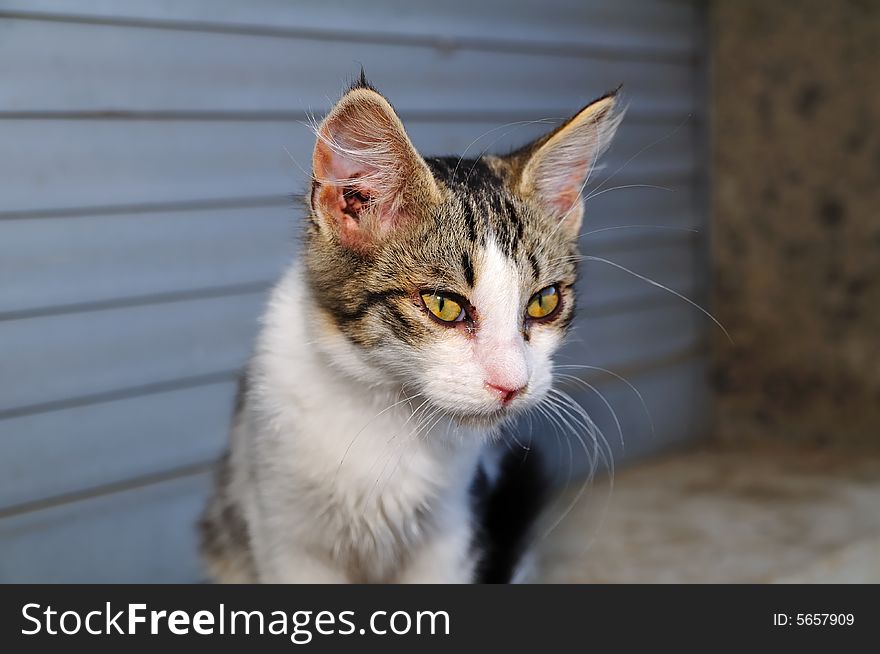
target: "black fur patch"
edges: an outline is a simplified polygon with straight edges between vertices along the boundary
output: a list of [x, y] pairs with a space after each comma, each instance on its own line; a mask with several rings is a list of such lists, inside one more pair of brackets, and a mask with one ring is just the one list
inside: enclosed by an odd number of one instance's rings
[[474, 583], [509, 583], [521, 558], [529, 546], [533, 526], [550, 494], [550, 486], [536, 449], [528, 451], [507, 451], [500, 464], [500, 474], [494, 485], [490, 484], [485, 472], [481, 467], [472, 483], [471, 492], [478, 527], [473, 546], [478, 558]]

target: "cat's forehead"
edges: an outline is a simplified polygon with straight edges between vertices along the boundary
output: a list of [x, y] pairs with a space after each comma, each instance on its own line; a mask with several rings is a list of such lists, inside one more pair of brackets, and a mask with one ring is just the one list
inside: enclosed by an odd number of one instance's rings
[[478, 259], [487, 248], [494, 247], [521, 267], [526, 267], [533, 273], [541, 262], [545, 268], [549, 259], [558, 258], [570, 252], [572, 244], [560, 231], [553, 230], [546, 217], [518, 195], [511, 186], [510, 179], [515, 175], [503, 159], [489, 156], [471, 160], [454, 157], [430, 158], [427, 162], [433, 174], [447, 188], [447, 200], [439, 218], [441, 229], [436, 232], [435, 239], [457, 239]]
[[[502, 162], [496, 158], [462, 159], [454, 157], [428, 159], [428, 163], [435, 177], [443, 184], [447, 191], [447, 200], [441, 214], [441, 221], [445, 221], [447, 227], [456, 226], [460, 235], [476, 246], [485, 247], [487, 238], [492, 237], [506, 254], [513, 255], [521, 244], [530, 223], [535, 223], [533, 214], [514, 194], [508, 185], [506, 171]], [[537, 225], [531, 225], [531, 231], [537, 230]]]
[[[571, 264], [574, 244], [559, 230], [554, 230], [547, 217], [515, 192], [508, 182], [503, 162], [491, 159], [461, 160], [456, 157], [425, 159], [432, 173], [444, 188], [442, 204], [432, 218], [420, 222], [419, 227], [402, 239], [392, 239], [374, 271], [385, 279], [406, 279], [405, 286], [438, 285], [467, 297], [478, 281], [487, 281], [486, 274], [489, 269], [506, 271], [505, 277], [513, 276], [524, 292], [534, 292], [535, 286], [561, 282], [572, 283], [577, 273]], [[488, 266], [487, 261], [502, 256], [508, 262], [503, 266]]]

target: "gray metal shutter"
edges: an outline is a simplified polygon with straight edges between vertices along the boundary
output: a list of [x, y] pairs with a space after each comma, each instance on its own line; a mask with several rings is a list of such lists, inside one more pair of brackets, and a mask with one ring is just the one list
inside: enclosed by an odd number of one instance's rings
[[[398, 108], [418, 147], [431, 154], [501, 150], [540, 134], [548, 125], [523, 122], [564, 116], [623, 81], [630, 110], [598, 181], [614, 173], [604, 188], [634, 184], [665, 185], [671, 192], [637, 188], [609, 191], [589, 201], [585, 231], [584, 252], [613, 260], [701, 301], [704, 234], [672, 230], [602, 228], [636, 224], [691, 228], [704, 226], [701, 170], [704, 114], [698, 60], [703, 17], [693, 4], [644, 0], [443, 1], [382, 0], [365, 11], [360, 0], [298, 6], [283, 1], [189, 0], [161, 4], [146, 0], [7, 0], [0, 5], [0, 378], [0, 581], [182, 581], [199, 579], [193, 523], [208, 487], [211, 463], [224, 446], [236, 371], [247, 356], [266, 289], [292, 255], [297, 210], [289, 194], [303, 189], [313, 138], [301, 122], [324, 111], [361, 64]], [[652, 437], [639, 401], [626, 386], [604, 373], [582, 375], [605, 394], [620, 416], [630, 455], [696, 436], [705, 423], [704, 338], [709, 321], [678, 299], [606, 264], [585, 265], [584, 315], [566, 357], [623, 374], [639, 388], [653, 416], [657, 434]], [[616, 432], [601, 401], [580, 394], [614, 440]]]

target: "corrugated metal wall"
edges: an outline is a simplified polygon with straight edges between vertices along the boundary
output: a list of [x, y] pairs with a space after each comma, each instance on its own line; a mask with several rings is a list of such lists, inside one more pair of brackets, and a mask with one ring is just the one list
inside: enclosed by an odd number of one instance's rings
[[[0, 8], [0, 581], [173, 581], [198, 579], [192, 523], [206, 493], [210, 464], [224, 445], [235, 374], [248, 352], [266, 289], [292, 255], [298, 207], [290, 195], [303, 189], [313, 138], [301, 122], [326, 110], [361, 64], [399, 110], [418, 148], [433, 154], [504, 150], [548, 129], [528, 121], [563, 118], [587, 101], [622, 82], [631, 108], [598, 182], [613, 174], [603, 189], [632, 184], [664, 185], [674, 191], [633, 188], [604, 193], [588, 203], [584, 250], [634, 269], [700, 301], [704, 294], [703, 258], [705, 234], [667, 229], [603, 229], [626, 225], [703, 226], [701, 14], [692, 4], [649, 0], [455, 1], [422, 3], [397, 0], [314, 3], [213, 1], [3, 0]], [[606, 264], [586, 265], [582, 319], [566, 359], [624, 373], [641, 391], [656, 424], [653, 437], [637, 397], [611, 375], [585, 370], [577, 373], [604, 393], [621, 418], [629, 455], [699, 435], [705, 418], [704, 337], [710, 323], [686, 303]], [[616, 440], [603, 403], [577, 391]]]

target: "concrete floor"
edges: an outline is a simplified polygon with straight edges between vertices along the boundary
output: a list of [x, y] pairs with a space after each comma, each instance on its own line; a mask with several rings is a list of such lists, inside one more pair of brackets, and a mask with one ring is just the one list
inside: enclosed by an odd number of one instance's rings
[[[654, 583], [733, 582], [880, 582], [880, 451], [870, 454], [788, 449], [754, 449], [746, 450], [700, 449], [655, 459], [618, 471], [611, 490], [607, 479], [592, 483], [568, 515], [539, 545], [539, 581], [558, 583], [643, 582]], [[558, 517], [577, 492], [565, 494], [553, 510]]]

